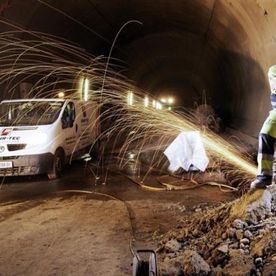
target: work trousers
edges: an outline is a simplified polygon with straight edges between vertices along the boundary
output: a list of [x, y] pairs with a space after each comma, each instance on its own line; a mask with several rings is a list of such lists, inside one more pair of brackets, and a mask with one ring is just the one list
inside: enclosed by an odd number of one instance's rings
[[273, 175], [273, 167], [274, 156], [276, 141], [276, 110], [270, 110], [269, 115], [265, 121], [260, 132], [259, 137], [258, 160], [258, 167], [257, 178], [261, 181], [266, 182], [267, 185], [271, 184]]
[[258, 162], [258, 171], [257, 178], [261, 181], [271, 184], [272, 180], [273, 172], [273, 165], [275, 146], [276, 142], [276, 138], [273, 137], [267, 134], [261, 133], [259, 135]]

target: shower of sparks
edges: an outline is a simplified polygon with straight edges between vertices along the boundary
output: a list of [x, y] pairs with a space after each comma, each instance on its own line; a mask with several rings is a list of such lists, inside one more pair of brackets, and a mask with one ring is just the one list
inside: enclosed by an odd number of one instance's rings
[[110, 66], [106, 72], [106, 60], [102, 57], [93, 57], [82, 49], [69, 42], [52, 36], [34, 32], [32, 37], [28, 32], [28, 39], [22, 39], [22, 32], [12, 32], [0, 33], [0, 83], [10, 99], [15, 98], [15, 88], [22, 82], [28, 82], [33, 84], [29, 94], [29, 98], [57, 98], [61, 90], [64, 98], [94, 101], [98, 103], [101, 113], [96, 121], [90, 121], [91, 126], [101, 122], [102, 131], [98, 138], [103, 146], [101, 152], [116, 152], [120, 158], [120, 165], [124, 166], [127, 159], [126, 156], [129, 151], [135, 152], [136, 161], [138, 162], [140, 155], [146, 152], [151, 152], [151, 168], [158, 167], [164, 160], [164, 156], [158, 159], [158, 152], [162, 152], [181, 131], [200, 131], [210, 159], [216, 160], [218, 165], [222, 166], [242, 183], [252, 180], [256, 173], [256, 167], [247, 156], [242, 155], [238, 149], [207, 129], [202, 130], [198, 125], [192, 123], [190, 115], [177, 113], [159, 108], [160, 103], [150, 95], [148, 91], [143, 91], [134, 86], [118, 72], [122, 69], [117, 66]]

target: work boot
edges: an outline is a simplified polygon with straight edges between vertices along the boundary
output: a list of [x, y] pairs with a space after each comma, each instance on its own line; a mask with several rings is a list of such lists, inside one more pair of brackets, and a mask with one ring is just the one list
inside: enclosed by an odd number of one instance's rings
[[252, 183], [251, 181], [250, 188], [251, 190], [258, 189], [266, 189], [267, 187], [267, 186], [271, 185], [271, 181], [255, 179]]

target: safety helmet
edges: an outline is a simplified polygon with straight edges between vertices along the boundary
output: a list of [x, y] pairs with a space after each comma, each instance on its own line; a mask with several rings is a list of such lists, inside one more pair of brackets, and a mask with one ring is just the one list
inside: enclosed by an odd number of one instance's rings
[[276, 65], [274, 65], [270, 67], [268, 71], [268, 75], [269, 81], [271, 92], [272, 94], [276, 94]]

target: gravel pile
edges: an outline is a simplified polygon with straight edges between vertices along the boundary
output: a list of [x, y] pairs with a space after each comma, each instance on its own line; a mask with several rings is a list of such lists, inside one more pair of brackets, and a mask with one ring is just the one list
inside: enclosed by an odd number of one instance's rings
[[244, 275], [276, 275], [276, 186], [274, 185], [266, 190], [259, 190], [245, 195], [241, 198], [233, 202], [226, 204], [214, 209], [200, 209], [196, 211], [190, 219], [179, 226], [177, 230], [172, 231], [162, 238], [158, 251], [159, 255], [159, 264], [161, 275]]

